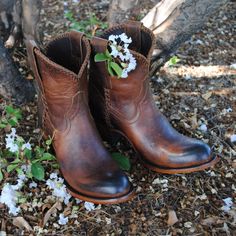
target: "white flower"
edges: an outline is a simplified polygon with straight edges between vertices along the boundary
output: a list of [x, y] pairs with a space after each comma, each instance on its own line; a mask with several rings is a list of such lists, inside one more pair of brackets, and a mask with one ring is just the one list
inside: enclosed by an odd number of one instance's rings
[[107, 38], [110, 42], [110, 44], [109, 45], [111, 50], [110, 55], [114, 58], [120, 57], [119, 58], [123, 63], [127, 64], [126, 68], [123, 69], [121, 76], [121, 78], [126, 78], [128, 77], [128, 73], [136, 68], [137, 63], [135, 58], [134, 57], [130, 52], [128, 48], [130, 43], [132, 42], [132, 39], [128, 37], [125, 33], [123, 33], [119, 35], [111, 35]]
[[119, 52], [118, 52], [117, 48], [113, 45], [109, 46], [111, 47], [111, 50], [110, 55], [114, 57], [115, 59], [117, 57]]
[[236, 134], [232, 134], [234, 135], [231, 135], [230, 140], [232, 143], [235, 142], [236, 142]]
[[232, 64], [231, 63], [230, 68], [236, 70], [236, 63]]
[[14, 215], [15, 216], [19, 213], [20, 209], [20, 208], [16, 206], [18, 201], [19, 192], [16, 190], [20, 190], [23, 187], [24, 183], [27, 179], [27, 177], [23, 174], [18, 176], [17, 183], [16, 185], [10, 185], [9, 183], [5, 184], [2, 190], [0, 197], [0, 203], [2, 203], [6, 205], [9, 209], [9, 213]]
[[223, 198], [224, 204], [225, 205], [220, 208], [225, 212], [229, 212], [233, 204], [232, 200], [233, 199], [229, 197], [224, 199]]
[[8, 142], [7, 141], [6, 148], [8, 148], [10, 152], [14, 153], [18, 152], [19, 148], [17, 144]]
[[9, 151], [13, 152], [14, 153], [18, 151], [19, 149], [18, 145], [14, 142], [17, 140], [15, 140], [17, 137], [16, 133], [16, 129], [15, 128], [11, 128], [11, 133], [6, 135], [7, 138], [5, 138], [6, 144], [6, 148], [10, 150]]
[[230, 107], [226, 109], [227, 114], [228, 113], [233, 111], [231, 107]]
[[121, 78], [127, 78], [128, 76], [128, 72], [125, 68], [122, 72]]
[[129, 72], [135, 69], [137, 64], [136, 61], [136, 59], [131, 55], [130, 59], [130, 63], [128, 64], [127, 71]]
[[37, 187], [37, 183], [33, 181], [33, 183], [32, 181], [29, 185], [29, 188], [36, 188]]
[[31, 171], [31, 166], [29, 165], [22, 165], [21, 168], [22, 171], [26, 174], [30, 173]]
[[67, 191], [66, 186], [62, 183], [64, 183], [64, 180], [62, 178], [58, 177], [56, 173], [52, 173], [50, 176], [51, 179], [49, 179], [46, 181], [46, 185], [51, 189], [53, 190], [52, 194], [56, 197], [57, 197], [66, 204], [68, 204], [71, 197], [71, 196]]
[[16, 133], [16, 129], [15, 128], [11, 128], [11, 133], [8, 135], [5, 136], [9, 137], [7, 136], [12, 136], [12, 138], [13, 138], [17, 137]]
[[201, 131], [206, 132], [207, 131], [207, 127], [206, 124], [202, 124], [199, 128]]
[[76, 204], [80, 204], [82, 201], [79, 199], [74, 199], [76, 200]]
[[110, 35], [108, 39], [110, 41], [114, 44], [117, 45], [116, 39], [119, 37], [116, 35]]
[[22, 145], [22, 150], [26, 149], [31, 150], [32, 148], [31, 149], [31, 144], [28, 142]]
[[129, 44], [133, 41], [131, 40], [133, 39], [129, 38], [128, 37], [125, 33], [121, 33], [123, 34], [119, 35], [120, 40], [127, 44]]
[[15, 216], [17, 215], [20, 210], [20, 208], [15, 206], [17, 205], [16, 204], [18, 199], [17, 195], [17, 191], [15, 190], [14, 189], [12, 184], [11, 186], [8, 182], [7, 184], [5, 184], [2, 190], [0, 198], [0, 202], [6, 205], [9, 209], [9, 213]]
[[61, 225], [66, 225], [68, 222], [68, 217], [65, 217], [64, 214], [60, 214], [59, 217], [58, 223]]
[[94, 204], [89, 202], [86, 202], [85, 201], [84, 206], [87, 211], [91, 211], [95, 209], [95, 205]]
[[58, 174], [55, 172], [54, 172], [50, 174], [50, 179], [57, 179], [58, 178]]

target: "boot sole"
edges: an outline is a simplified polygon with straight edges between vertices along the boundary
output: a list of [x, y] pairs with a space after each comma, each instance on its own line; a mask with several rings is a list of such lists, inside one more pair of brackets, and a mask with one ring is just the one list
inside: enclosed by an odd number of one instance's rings
[[[214, 166], [220, 159], [218, 156], [212, 156], [212, 159], [209, 161], [205, 163], [203, 163], [199, 165], [189, 166], [190, 167], [177, 168], [165, 167], [156, 165], [148, 161], [143, 157], [142, 157], [130, 141], [126, 136], [126, 135], [121, 132], [121, 131], [114, 129], [110, 132], [114, 134], [114, 138], [111, 139], [116, 140], [118, 140], [120, 135], [121, 136], [124, 137], [130, 144], [137, 155], [141, 163], [146, 167], [158, 173], [167, 174], [180, 174], [196, 172], [201, 171]], [[109, 139], [106, 138], [106, 134], [105, 136], [105, 140], [109, 142]]]
[[67, 187], [67, 189], [72, 196], [80, 200], [88, 202], [91, 202], [95, 204], [116, 204], [126, 202], [130, 200], [135, 196], [135, 192], [132, 186], [129, 191], [129, 192], [122, 196], [111, 198], [98, 198], [89, 196], [81, 193], [75, 190], [65, 181], [65, 183]]
[[215, 156], [208, 162], [200, 165], [193, 166], [181, 168], [166, 168], [158, 166], [148, 162], [142, 158], [141, 157], [139, 158], [142, 164], [146, 167], [156, 172], [164, 174], [178, 174], [191, 173], [199, 171], [202, 171], [206, 169], [214, 166], [220, 159], [219, 157]]

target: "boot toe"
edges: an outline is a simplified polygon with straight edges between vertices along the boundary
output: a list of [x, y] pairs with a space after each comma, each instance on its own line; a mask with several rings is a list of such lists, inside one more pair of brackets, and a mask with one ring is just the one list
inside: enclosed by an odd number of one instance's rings
[[183, 150], [183, 152], [179, 153], [175, 153], [171, 154], [169, 158], [171, 160], [168, 160], [176, 166], [173, 166], [179, 168], [188, 167], [193, 167], [202, 165], [212, 160], [211, 150], [210, 147], [206, 144], [200, 141], [198, 141], [198, 142], [191, 145], [190, 145]]
[[80, 184], [80, 191], [86, 195], [89, 196], [104, 199], [108, 198], [106, 199], [118, 198], [127, 194], [131, 192], [132, 190], [132, 186], [127, 177], [122, 171], [118, 171], [115, 173], [106, 173], [106, 175], [102, 178], [96, 179], [96, 180], [86, 184]]
[[128, 192], [129, 192], [131, 186], [127, 176], [123, 174], [123, 173], [119, 171], [119, 172], [115, 174], [103, 181], [97, 187], [97, 191], [107, 195], [110, 196], [118, 196], [126, 194]]

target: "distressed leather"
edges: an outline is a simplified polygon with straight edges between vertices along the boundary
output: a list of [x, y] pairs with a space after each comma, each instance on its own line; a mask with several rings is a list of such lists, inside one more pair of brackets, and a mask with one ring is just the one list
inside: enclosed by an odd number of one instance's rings
[[[154, 36], [152, 32], [137, 22], [128, 22], [113, 27], [107, 30], [100, 38], [94, 37], [91, 41], [92, 49], [90, 79], [89, 88], [90, 86], [90, 107], [98, 128], [103, 135], [109, 138], [108, 130], [120, 133], [126, 137], [140, 155], [143, 162], [151, 169], [164, 173], [169, 173], [190, 172], [206, 168], [211, 165], [211, 161], [215, 162], [214, 157], [212, 156], [210, 147], [201, 141], [187, 137], [177, 132], [160, 112], [157, 108], [153, 99], [149, 83], [149, 79], [148, 75], [149, 71], [150, 61], [154, 45]], [[124, 32], [133, 40], [130, 46], [131, 52], [137, 60], [137, 65], [136, 69], [128, 74], [128, 78], [118, 79], [109, 75], [105, 63], [101, 62], [95, 63], [93, 58], [96, 53], [104, 52], [107, 46], [109, 34], [118, 35]]]
[[87, 70], [91, 49], [88, 40], [80, 33], [73, 31], [59, 36], [50, 42], [44, 51], [40, 50], [33, 41], [28, 42], [27, 46], [29, 53], [30, 64], [34, 72], [39, 89], [40, 113], [42, 128], [45, 136], [53, 137], [53, 145], [60, 168], [61, 173], [64, 177], [70, 191], [80, 198], [86, 197], [90, 202], [103, 203], [107, 200], [114, 199], [114, 202], [127, 194], [133, 189], [127, 177], [119, 168], [108, 152], [104, 147], [89, 110], [88, 101], [88, 85]]

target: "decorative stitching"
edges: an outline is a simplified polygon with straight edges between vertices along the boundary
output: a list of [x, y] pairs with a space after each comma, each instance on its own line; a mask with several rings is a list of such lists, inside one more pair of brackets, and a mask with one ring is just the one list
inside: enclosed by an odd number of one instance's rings
[[111, 122], [109, 109], [111, 106], [110, 93], [110, 89], [104, 88], [105, 104], [105, 108], [104, 115], [106, 123], [109, 128], [112, 128], [112, 126]]

